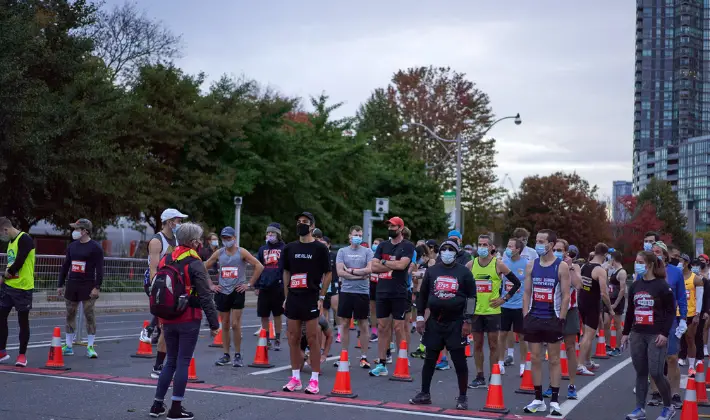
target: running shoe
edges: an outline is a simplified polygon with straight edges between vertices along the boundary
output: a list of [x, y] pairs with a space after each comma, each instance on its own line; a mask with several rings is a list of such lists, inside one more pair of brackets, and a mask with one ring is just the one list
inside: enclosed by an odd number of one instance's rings
[[552, 390], [551, 387], [548, 387], [546, 391], [543, 392], [543, 399], [546, 398], [551, 398], [552, 394]]
[[529, 413], [545, 412], [547, 409], [547, 407], [544, 401], [538, 400], [534, 400], [524, 408], [524, 412]]
[[152, 329], [149, 326], [148, 328], [142, 329], [140, 333], [139, 340], [142, 342], [150, 344], [151, 342]]
[[504, 362], [499, 361], [499, 366], [501, 375], [505, 375], [505, 367]]
[[244, 365], [242, 357], [243, 356], [239, 353], [235, 353], [232, 365], [234, 367], [243, 367]]
[[562, 416], [561, 408], [559, 404], [559, 402], [550, 402], [550, 415], [555, 416]]
[[567, 399], [570, 400], [576, 400], [579, 398], [578, 397], [575, 385], [568, 385]]
[[646, 413], [644, 409], [642, 408], [637, 408], [625, 417], [626, 420], [646, 420]]
[[410, 357], [415, 358], [424, 359], [425, 357], [425, 350], [420, 349], [422, 348], [417, 348], [415, 351], [410, 353]]
[[621, 355], [621, 353], [620, 349], [616, 348], [613, 349], [606, 353], [612, 357], [617, 357]]
[[159, 379], [163, 366], [162, 364], [158, 366], [154, 366], [152, 370], [150, 375], [152, 379]]
[[443, 357], [439, 363], [435, 365], [435, 369], [438, 370], [449, 370], [450, 368], [450, 366], [447, 359]]
[[73, 347], [68, 347], [67, 345], [63, 345], [62, 348], [62, 352], [64, 356], [73, 356], [74, 354]]
[[341, 343], [341, 335], [342, 334], [338, 333], [335, 341], [337, 343]]
[[416, 332], [416, 327], [414, 326], [412, 326], [410, 332], [410, 334], [415, 334]]
[[579, 365], [577, 369], [577, 375], [580, 376], [594, 376], [596, 375], [587, 368], [587, 367]]
[[678, 410], [682, 409], [683, 403], [683, 402], [679, 394], [674, 394], [671, 399], [671, 403], [672, 407]]
[[369, 375], [374, 377], [383, 376], [387, 376], [388, 372], [387, 368], [384, 364], [378, 363], [375, 368], [369, 371]]
[[681, 366], [686, 366], [687, 362], [685, 359], [679, 359], [678, 361], [678, 365]]
[[674, 416], [676, 413], [676, 409], [672, 406], [670, 407], [664, 407], [662, 410], [660, 416], [655, 420], [671, 420]]
[[459, 395], [457, 398], [456, 409], [459, 410], [468, 410], [468, 405], [467, 396], [465, 395]]
[[364, 369], [370, 369], [371, 367], [371, 366], [366, 357], [362, 357], [360, 360], [360, 367]]
[[337, 368], [338, 366], [339, 368], [339, 360], [338, 360], [334, 361], [334, 362], [333, 366]]
[[487, 387], [486, 384], [485, 378], [481, 377], [476, 377], [468, 386], [468, 388], [472, 389], [485, 388]]
[[302, 385], [301, 380], [295, 377], [291, 377], [289, 381], [286, 385], [283, 386], [283, 391], [290, 392], [299, 391], [302, 389]]
[[586, 368], [590, 371], [593, 372], [599, 369], [600, 367], [600, 365], [592, 361], [591, 361], [586, 364]]
[[10, 359], [10, 357], [5, 350], [4, 350], [0, 352], [0, 363], [6, 362], [6, 361]]
[[157, 418], [167, 413], [167, 409], [164, 403], [158, 401], [154, 401], [149, 413], [150, 417], [155, 418]]
[[415, 405], [428, 405], [432, 403], [431, 396], [429, 393], [418, 392], [414, 397], [409, 400], [410, 404]]
[[228, 354], [223, 354], [215, 363], [216, 366], [224, 366], [229, 364], [230, 362], [230, 355]]
[[281, 343], [279, 338], [276, 338], [273, 342], [273, 350], [276, 351], [280, 351], [281, 349]]
[[512, 366], [514, 363], [514, 359], [512, 356], [508, 355], [505, 359], [504, 362], [504, 366]]
[[306, 395], [307, 394], [316, 395], [319, 393], [319, 381], [315, 379], [309, 379], [309, 384], [305, 390]]
[[186, 410], [182, 407], [181, 408], [179, 413], [174, 413], [168, 412], [167, 416], [167, 420], [190, 420], [194, 419], [194, 415], [193, 413]]
[[392, 354], [390, 350], [388, 348], [386, 355], [386, 363], [388, 364], [392, 364], [393, 362]]
[[662, 400], [661, 396], [659, 392], [652, 392], [649, 400], [646, 405], [653, 406], [658, 406], [662, 405]]
[[370, 337], [370, 342], [377, 342], [378, 340], [378, 335], [373, 333], [372, 333]]
[[688, 376], [692, 378], [695, 378], [696, 372], [695, 368], [689, 367], [688, 372]]
[[86, 353], [88, 358], [92, 359], [96, 359], [98, 356], [93, 346], [87, 346], [87, 351]]
[[26, 367], [27, 365], [27, 360], [26, 355], [22, 354], [21, 354], [17, 356], [17, 358], [15, 364], [16, 367]]

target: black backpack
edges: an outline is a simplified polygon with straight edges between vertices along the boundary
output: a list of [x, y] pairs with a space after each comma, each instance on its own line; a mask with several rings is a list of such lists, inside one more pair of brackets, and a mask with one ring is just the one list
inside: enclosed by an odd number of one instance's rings
[[150, 310], [151, 314], [160, 318], [168, 320], [173, 320], [178, 318], [184, 313], [188, 306], [189, 296], [191, 289], [190, 279], [188, 271], [188, 264], [184, 265], [182, 270], [166, 255], [163, 266], [159, 268], [150, 285]]

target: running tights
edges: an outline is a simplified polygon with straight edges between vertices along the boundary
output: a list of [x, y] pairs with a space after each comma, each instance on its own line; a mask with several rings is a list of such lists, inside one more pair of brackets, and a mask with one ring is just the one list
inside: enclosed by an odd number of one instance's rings
[[[468, 367], [466, 362], [465, 349], [463, 348], [453, 350], [449, 350], [449, 356], [454, 365], [457, 377], [460, 395], [466, 395], [468, 380]], [[436, 362], [439, 356], [440, 351], [433, 351], [427, 348], [422, 373], [422, 393], [430, 393], [430, 388], [435, 368]]]
[[[19, 328], [19, 354], [26, 354], [28, 343], [30, 338], [29, 311], [17, 311]], [[4, 350], [6, 348], [8, 337], [8, 318], [12, 308], [0, 308], [0, 349]]]

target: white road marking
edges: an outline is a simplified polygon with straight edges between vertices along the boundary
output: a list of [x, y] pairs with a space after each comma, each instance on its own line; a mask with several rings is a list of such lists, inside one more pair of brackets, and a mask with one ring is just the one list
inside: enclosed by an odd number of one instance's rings
[[[566, 400], [564, 403], [560, 404], [562, 415], [565, 416], [568, 414], [580, 403], [598, 387], [613, 375], [631, 363], [632, 359], [629, 357], [615, 365], [601, 375], [597, 377], [589, 383], [578, 390], [578, 400]], [[558, 416], [548, 415], [547, 418], [561, 418]]]
[[[249, 398], [300, 404], [307, 404], [342, 408], [343, 407], [362, 410], [401, 414], [435, 418], [481, 420], [490, 420], [490, 418], [470, 417], [457, 416], [440, 413], [436, 413], [412, 411], [382, 407], [363, 406], [323, 401], [314, 401], [302, 399], [294, 399], [265, 395], [242, 394], [210, 390], [190, 389], [189, 392], [201, 393], [215, 395]], [[140, 388], [155, 389], [155, 385], [150, 385], [123, 383], [100, 380], [93, 381], [85, 379], [59, 376], [34, 374], [10, 371], [0, 371], [0, 374], [5, 373], [20, 375], [41, 376], [46, 378], [78, 380], [110, 385]]]
[[[263, 370], [261, 370], [248, 374], [251, 375], [263, 375], [282, 371], [291, 369], [291, 365], [290, 364], [286, 366], [284, 366], [271, 368]], [[326, 362], [336, 360], [340, 358], [340, 356], [334, 356], [326, 358]]]

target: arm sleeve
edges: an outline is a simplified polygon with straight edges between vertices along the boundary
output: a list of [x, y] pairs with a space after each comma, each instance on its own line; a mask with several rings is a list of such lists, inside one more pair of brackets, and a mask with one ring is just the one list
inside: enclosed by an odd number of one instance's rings
[[424, 316], [426, 308], [428, 301], [430, 289], [430, 272], [431, 271], [427, 270], [424, 275], [420, 288], [419, 295], [417, 302], [417, 316]]
[[680, 315], [681, 319], [687, 319], [688, 314], [687, 313], [687, 301], [684, 283], [683, 279], [682, 274], [677, 272], [678, 273], [677, 280], [675, 284], [676, 289], [675, 294], [679, 308]]
[[630, 287], [627, 302], [627, 306], [624, 325], [622, 335], [629, 335], [635, 319], [634, 313], [635, 309], [635, 304], [633, 299], [634, 293], [634, 287], [636, 283], [632, 283]]
[[29, 235], [22, 233], [18, 241], [18, 249], [15, 261], [11, 266], [7, 268], [10, 275], [15, 276], [20, 270], [24, 264], [30, 252], [35, 248], [34, 243], [32, 239]]
[[101, 287], [103, 281], [104, 275], [104, 258], [103, 249], [97, 244], [95, 252], [96, 257], [96, 268], [95, 287]]
[[210, 279], [202, 261], [191, 261], [189, 268], [191, 282], [197, 292], [202, 310], [203, 310], [208, 321], [210, 328], [214, 330], [219, 328], [219, 323], [216, 309], [215, 308], [211, 290], [209, 289]]
[[[664, 336], [668, 337], [674, 321], [676, 314], [676, 303], [672, 292], [670, 288], [663, 287], [662, 295], [660, 296], [663, 303], [664, 318], [664, 322], [662, 326], [662, 330], [658, 333]], [[685, 293], [683, 290], [683, 300], [685, 303]]]
[[[513, 285], [511, 289], [506, 295], [510, 298], [515, 295], [515, 294], [521, 286], [521, 281], [517, 277], [511, 270], [509, 273], [505, 275], [506, 279], [510, 281]], [[504, 286], [505, 282], [503, 282]]]
[[58, 282], [58, 288], [64, 287], [67, 274], [71, 265], [71, 243], [66, 251], [65, 258], [60, 270]]

